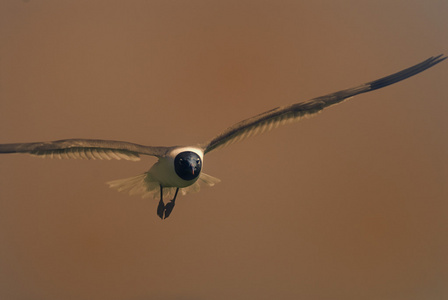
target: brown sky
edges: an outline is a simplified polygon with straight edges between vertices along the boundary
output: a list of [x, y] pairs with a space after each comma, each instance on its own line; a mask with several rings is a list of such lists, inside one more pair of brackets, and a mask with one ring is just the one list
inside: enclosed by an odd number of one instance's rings
[[[107, 188], [104, 182], [145, 172], [156, 159], [146, 158], [139, 162], [43, 160], [23, 155], [0, 156], [0, 299], [105, 299], [158, 300], [229, 299], [366, 299], [407, 300], [448, 298], [448, 94], [447, 90], [448, 66], [447, 61], [419, 75], [394, 86], [352, 99], [317, 116], [210, 154], [205, 159], [205, 172], [223, 180], [219, 185], [179, 199], [171, 217], [163, 222], [155, 214], [157, 201], [132, 197]], [[69, 138], [95, 138], [121, 140], [151, 145], [193, 144], [206, 140], [233, 123], [269, 109], [318, 96], [369, 81], [413, 65], [433, 55], [448, 52], [448, 4], [447, 0], [305, 1], [135, 1], [7, 1], [0, 1], [0, 143], [42, 141]]]

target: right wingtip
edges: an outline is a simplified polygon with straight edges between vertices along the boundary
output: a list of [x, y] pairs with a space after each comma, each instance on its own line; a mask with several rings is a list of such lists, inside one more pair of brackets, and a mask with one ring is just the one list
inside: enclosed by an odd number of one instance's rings
[[432, 60], [432, 65], [438, 64], [439, 63], [445, 60], [446, 58], [447, 60], [447, 56], [443, 53], [438, 55], [434, 57], [429, 58]]
[[376, 80], [369, 83], [370, 87], [370, 90], [374, 90], [385, 87], [413, 76], [418, 74], [428, 69], [445, 60], [447, 56], [443, 54], [439, 54], [441, 55], [433, 56], [415, 65], [403, 70], [388, 76]]

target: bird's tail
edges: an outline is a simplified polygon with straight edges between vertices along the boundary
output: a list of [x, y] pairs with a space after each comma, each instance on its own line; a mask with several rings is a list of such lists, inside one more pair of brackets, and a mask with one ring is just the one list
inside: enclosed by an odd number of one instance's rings
[[[133, 177], [115, 180], [113, 181], [107, 182], [110, 188], [114, 188], [120, 192], [122, 191], [127, 192], [131, 195], [141, 195], [144, 199], [149, 197], [157, 199], [160, 195], [160, 188], [159, 183], [152, 178], [147, 172]], [[199, 192], [201, 185], [206, 186], [213, 186], [220, 181], [219, 179], [211, 176], [204, 173], [201, 173], [198, 180], [192, 185], [184, 188], [180, 188], [179, 191], [182, 195], [193, 192]], [[163, 194], [165, 198], [170, 198], [174, 197], [176, 187], [165, 187], [163, 190]]]

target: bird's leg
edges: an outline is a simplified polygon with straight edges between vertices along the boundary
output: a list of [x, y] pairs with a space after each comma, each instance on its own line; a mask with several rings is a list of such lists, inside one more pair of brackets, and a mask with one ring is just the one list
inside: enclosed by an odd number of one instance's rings
[[173, 200], [172, 200], [166, 204], [165, 209], [165, 219], [168, 218], [172, 211], [175, 205], [175, 201], [179, 190], [179, 188], [177, 188], [174, 196]]
[[157, 214], [162, 220], [163, 218], [163, 214], [165, 210], [165, 206], [163, 200], [163, 188], [161, 184], [160, 186], [160, 200], [157, 209]]

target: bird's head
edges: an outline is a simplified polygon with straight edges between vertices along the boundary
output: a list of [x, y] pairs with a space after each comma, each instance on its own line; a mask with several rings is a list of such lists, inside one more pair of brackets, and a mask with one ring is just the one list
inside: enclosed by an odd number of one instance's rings
[[176, 155], [174, 162], [176, 174], [181, 178], [188, 181], [194, 179], [198, 177], [201, 171], [202, 165], [202, 161], [199, 155], [194, 152], [190, 151], [185, 151]]

